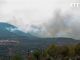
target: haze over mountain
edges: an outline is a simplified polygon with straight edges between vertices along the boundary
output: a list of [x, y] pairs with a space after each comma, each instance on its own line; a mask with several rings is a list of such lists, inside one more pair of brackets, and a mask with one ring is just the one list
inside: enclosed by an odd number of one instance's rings
[[[80, 27], [79, 29], [80, 25], [80, 6], [76, 7], [75, 7], [71, 4], [80, 3], [80, 1], [78, 0], [0, 0], [0, 22], [6, 22], [16, 26], [21, 30], [25, 32], [25, 33], [29, 32], [39, 37], [65, 37], [69, 38], [67, 37], [71, 38], [80, 39]], [[39, 27], [34, 29], [35, 28], [31, 27], [34, 26]]]
[[50, 44], [54, 44], [52, 43], [61, 45], [70, 44], [75, 44], [80, 42], [80, 40], [76, 40], [71, 38], [66, 38], [64, 37], [65, 38], [61, 37], [45, 38], [40, 38], [30, 34], [30, 31], [29, 33], [25, 33], [19, 30], [17, 27], [7, 23], [0, 22], [0, 40], [5, 40], [3, 39], [8, 40], [6, 39], [10, 40], [13, 39], [11, 40], [16, 40], [20, 41], [20, 46], [26, 47], [30, 47], [28, 48], [33, 47], [43, 47], [44, 45], [44, 47]]
[[28, 38], [30, 37], [28, 35], [30, 34], [27, 34], [19, 30], [17, 27], [7, 23], [1, 22], [0, 23], [0, 38], [4, 38], [2, 39], [7, 38], [20, 38], [23, 37], [21, 38], [27, 37], [25, 38], [29, 37]]

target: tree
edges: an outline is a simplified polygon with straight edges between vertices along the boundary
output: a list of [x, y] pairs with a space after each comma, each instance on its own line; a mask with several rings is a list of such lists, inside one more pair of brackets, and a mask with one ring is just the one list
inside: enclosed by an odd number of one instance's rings
[[69, 52], [68, 53], [69, 59], [70, 59], [74, 60], [75, 58], [75, 45], [68, 46], [69, 48]]
[[47, 49], [47, 53], [52, 59], [56, 59], [58, 54], [58, 48], [57, 50], [58, 47], [57, 46], [53, 44], [54, 45], [49, 46]]
[[76, 45], [75, 48], [75, 53], [77, 60], [80, 60], [80, 43]]
[[60, 46], [59, 49], [58, 54], [62, 57], [61, 60], [67, 60], [68, 58], [69, 50], [68, 46]]
[[75, 49], [76, 55], [80, 56], [80, 44], [77, 44], [75, 47]]
[[38, 49], [37, 49], [33, 51], [33, 56], [34, 56], [36, 60], [40, 60], [40, 57], [42, 52]]
[[13, 60], [23, 60], [22, 56], [19, 54], [15, 54], [12, 59]]

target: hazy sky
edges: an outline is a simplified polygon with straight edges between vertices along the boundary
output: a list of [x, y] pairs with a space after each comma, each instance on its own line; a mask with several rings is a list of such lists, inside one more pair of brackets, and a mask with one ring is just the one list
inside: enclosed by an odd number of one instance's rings
[[75, 1], [71, 0], [66, 0], [68, 1], [64, 0], [0, 0], [1, 2], [1, 6], [0, 11], [1, 9], [1, 15], [0, 13], [1, 17], [2, 17], [6, 19], [10, 20], [10, 17], [11, 19], [14, 15], [15, 17], [20, 19], [20, 18], [27, 22], [30, 22], [33, 23], [31, 22], [36, 23], [42, 22], [41, 23], [45, 20], [47, 20], [51, 18], [54, 14], [53, 15], [54, 10], [58, 9], [62, 9], [64, 11], [70, 8], [72, 6], [70, 6], [72, 2], [76, 1], [74, 0]]
[[[53, 36], [64, 37], [62, 36], [66, 37], [79, 38], [80, 34], [80, 28], [79, 30], [80, 23], [79, 19], [80, 13], [79, 14], [80, 7], [74, 7], [73, 8], [72, 3], [79, 3], [79, 0], [0, 0], [0, 22], [5, 22], [15, 25], [21, 29], [22, 30], [26, 32], [28, 31], [32, 31], [34, 35], [35, 34], [39, 34], [37, 35], [45, 37], [51, 37]], [[36, 26], [36, 28], [33, 27]]]

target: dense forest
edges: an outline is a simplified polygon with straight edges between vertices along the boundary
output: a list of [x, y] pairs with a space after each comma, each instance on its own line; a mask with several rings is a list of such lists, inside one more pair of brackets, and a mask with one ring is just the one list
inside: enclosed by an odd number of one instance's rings
[[[46, 48], [39, 48], [41, 49], [37, 48], [39, 49], [36, 48], [36, 49], [32, 51], [28, 50], [25, 55], [19, 54], [20, 53], [13, 54], [15, 55], [11, 57], [10, 60], [80, 60], [80, 44], [77, 44], [73, 45], [75, 44], [61, 46], [53, 44], [50, 45]], [[23, 57], [24, 57], [24, 58], [23, 59]]]
[[29, 59], [27, 60], [31, 60], [30, 59], [33, 60], [80, 60], [80, 44], [72, 45], [70, 45], [60, 46], [56, 45], [53, 44], [49, 46], [45, 49], [39, 50], [41, 49], [36, 49], [36, 50], [31, 53], [33, 54], [30, 54], [31, 58]]

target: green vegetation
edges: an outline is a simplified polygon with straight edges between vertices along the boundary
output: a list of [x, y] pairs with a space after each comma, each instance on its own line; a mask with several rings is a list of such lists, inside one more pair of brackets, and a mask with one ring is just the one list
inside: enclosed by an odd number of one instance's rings
[[12, 60], [23, 60], [22, 56], [21, 55], [17, 53], [18, 54], [15, 54], [12, 58]]
[[29, 50], [27, 55], [27, 52], [26, 55], [22, 55], [27, 57], [23, 58], [21, 54], [17, 54], [17, 53], [13, 56], [12, 60], [80, 60], [80, 44], [74, 44], [76, 45], [72, 44], [74, 45], [68, 45], [60, 46], [53, 44], [47, 47], [48, 48], [43, 49], [39, 48], [41, 49], [36, 49], [30, 52]]
[[[11, 55], [9, 60], [80, 60], [80, 44], [77, 44], [73, 45], [75, 44], [69, 45], [63, 45], [65, 46], [61, 45], [61, 46], [58, 45], [53, 44], [49, 46], [48, 47], [43, 49], [44, 48], [36, 48], [38, 49], [35, 48], [34, 50], [30, 50], [30, 48], [28, 51], [24, 51], [25, 53], [26, 54], [19, 52], [12, 54], [12, 57]], [[3, 59], [2, 58], [2, 60], [3, 60]]]
[[[48, 46], [47, 48], [42, 51], [40, 50], [42, 49], [37, 49], [32, 52], [31, 56], [33, 56], [32, 59], [32, 60], [80, 60], [80, 44], [72, 45], [59, 46], [57, 45], [51, 44], [53, 45]], [[33, 58], [34, 58], [35, 59], [33, 59]]]

